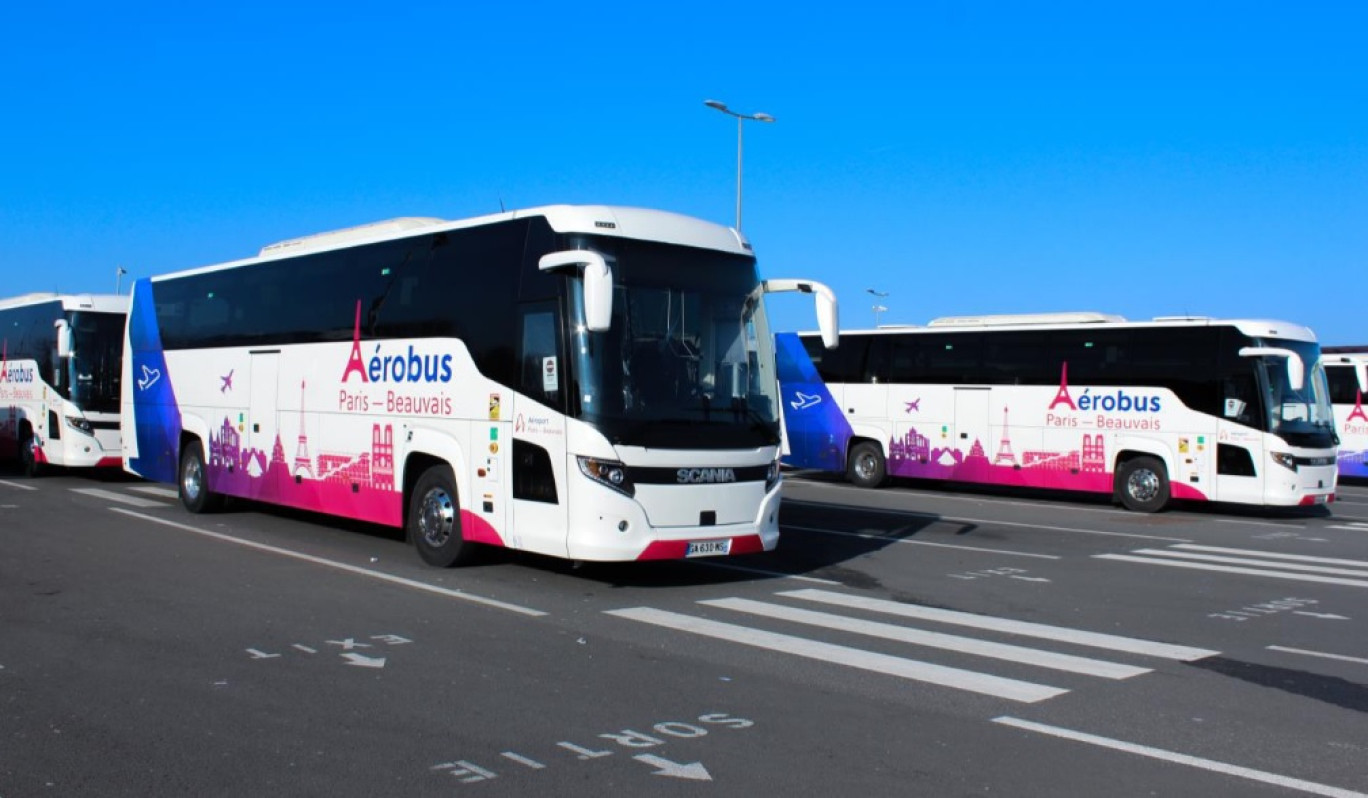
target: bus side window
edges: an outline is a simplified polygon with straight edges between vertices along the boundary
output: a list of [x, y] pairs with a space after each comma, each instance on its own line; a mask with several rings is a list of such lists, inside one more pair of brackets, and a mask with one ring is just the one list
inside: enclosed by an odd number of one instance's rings
[[1222, 413], [1224, 417], [1246, 426], [1260, 426], [1258, 416], [1257, 388], [1252, 373], [1226, 376], [1222, 385], [1223, 404]]
[[521, 389], [523, 393], [554, 408], [559, 408], [563, 376], [563, 366], [560, 362], [556, 331], [556, 313], [551, 310], [527, 309], [523, 311], [521, 351], [519, 364]]

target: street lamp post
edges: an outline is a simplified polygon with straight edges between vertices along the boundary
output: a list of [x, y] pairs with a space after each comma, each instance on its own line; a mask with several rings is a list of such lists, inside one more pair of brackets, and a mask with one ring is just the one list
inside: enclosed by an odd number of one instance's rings
[[768, 114], [759, 112], [749, 115], [736, 112], [728, 108], [725, 103], [714, 100], [706, 100], [705, 105], [737, 119], [738, 138], [737, 151], [737, 163], [736, 218], [736, 230], [741, 231], [742, 209], [742, 182], [743, 124], [747, 119], [766, 123], [772, 123], [776, 120]]
[[[877, 302], [872, 307], [875, 319], [875, 328], [878, 328], [880, 314], [889, 309], [885, 306]], [[878, 291], [872, 288], [865, 290], [878, 299], [888, 298], [889, 293]]]

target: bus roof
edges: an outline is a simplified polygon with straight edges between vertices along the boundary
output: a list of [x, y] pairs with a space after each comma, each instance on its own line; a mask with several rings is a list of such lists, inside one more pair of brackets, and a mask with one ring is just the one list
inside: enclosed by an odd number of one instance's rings
[[61, 294], [54, 292], [35, 292], [11, 298], [0, 299], [0, 310], [16, 308], [57, 301], [61, 302], [64, 310], [87, 310], [97, 312], [126, 313], [129, 305], [129, 297], [124, 295], [80, 294]]
[[[1020, 331], [1028, 327], [1043, 329], [1161, 328], [1179, 326], [1231, 326], [1252, 337], [1267, 337], [1316, 342], [1316, 335], [1309, 327], [1285, 321], [1266, 319], [1220, 319], [1202, 316], [1163, 316], [1147, 321], [1130, 321], [1119, 315], [1090, 312], [1065, 312], [1060, 313], [990, 315], [941, 317], [933, 320], [925, 327], [910, 325], [885, 325], [872, 329], [842, 330], [840, 335], [951, 333], [977, 331]], [[803, 331], [802, 335], [817, 334]]]
[[431, 217], [400, 217], [286, 240], [263, 246], [255, 257], [189, 269], [152, 277], [154, 281], [204, 272], [237, 267], [309, 253], [321, 252], [419, 235], [462, 229], [533, 217], [543, 217], [557, 234], [580, 233], [682, 245], [748, 256], [753, 255], [750, 243], [736, 230], [719, 224], [667, 211], [619, 206], [593, 205], [550, 205], [454, 221]]

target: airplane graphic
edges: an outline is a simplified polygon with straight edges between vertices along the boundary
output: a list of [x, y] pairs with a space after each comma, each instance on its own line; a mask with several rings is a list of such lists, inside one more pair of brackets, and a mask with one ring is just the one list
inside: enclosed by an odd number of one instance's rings
[[221, 393], [225, 393], [233, 387], [232, 381], [235, 370], [232, 370], [225, 376], [220, 377], [223, 384], [221, 388]]
[[796, 410], [802, 410], [814, 406], [822, 401], [820, 395], [808, 395], [801, 392], [795, 392], [796, 399], [790, 402], [791, 407]]
[[919, 408], [920, 398], [909, 402], [905, 402], [906, 407], [905, 409], [905, 413], [919, 412]]
[[142, 367], [142, 377], [137, 380], [139, 390], [145, 391], [158, 381], [161, 375], [159, 370], [150, 367], [144, 364]]

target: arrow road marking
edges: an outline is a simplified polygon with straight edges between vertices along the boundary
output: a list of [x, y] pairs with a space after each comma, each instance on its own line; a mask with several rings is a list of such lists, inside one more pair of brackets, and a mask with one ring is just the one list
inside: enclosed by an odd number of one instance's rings
[[356, 653], [348, 653], [340, 655], [341, 657], [348, 660], [348, 665], [371, 668], [383, 668], [386, 662], [386, 658], [372, 658]]
[[655, 755], [643, 754], [632, 757], [635, 759], [658, 769], [652, 775], [674, 777], [695, 780], [712, 781], [711, 776], [701, 762], [695, 762], [684, 764], [674, 762]]

